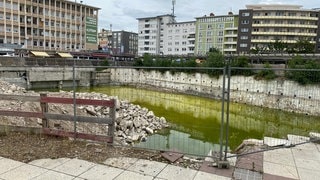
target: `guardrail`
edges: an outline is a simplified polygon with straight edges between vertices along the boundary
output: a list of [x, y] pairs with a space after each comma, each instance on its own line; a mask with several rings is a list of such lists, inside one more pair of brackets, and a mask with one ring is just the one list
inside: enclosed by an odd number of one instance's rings
[[[50, 97], [45, 94], [40, 94], [40, 96], [30, 96], [12, 95], [0, 94], [0, 99], [9, 101], [32, 102], [40, 102], [41, 112], [34, 112], [11, 110], [0, 110], [0, 116], [11, 116], [33, 118], [42, 118], [42, 132], [43, 134], [59, 136], [67, 137], [71, 137], [90, 140], [101, 141], [109, 143], [113, 143], [114, 125], [115, 120], [116, 106], [116, 99], [106, 100], [77, 99], [70, 98], [54, 97]], [[80, 116], [76, 116], [69, 114], [65, 114], [49, 113], [49, 109], [48, 107], [49, 103], [52, 104], [68, 104], [85, 105], [102, 106], [110, 108], [109, 112], [109, 116], [101, 118], [100, 117]], [[104, 124], [108, 125], [108, 130], [106, 135], [90, 134], [89, 133], [77, 132], [76, 127], [74, 132], [49, 127], [49, 121], [51, 120], [66, 121], [70, 122], [85, 123], [96, 123], [100, 125]], [[77, 123], [74, 123], [75, 128]]]

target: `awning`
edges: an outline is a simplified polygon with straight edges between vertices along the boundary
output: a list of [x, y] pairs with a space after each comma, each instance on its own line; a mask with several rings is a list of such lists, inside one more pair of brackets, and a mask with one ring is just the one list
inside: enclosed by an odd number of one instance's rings
[[33, 51], [29, 51], [35, 56], [42, 57], [51, 57], [45, 52]]
[[61, 57], [68, 58], [73, 58], [73, 56], [69, 53], [59, 53], [57, 54]]

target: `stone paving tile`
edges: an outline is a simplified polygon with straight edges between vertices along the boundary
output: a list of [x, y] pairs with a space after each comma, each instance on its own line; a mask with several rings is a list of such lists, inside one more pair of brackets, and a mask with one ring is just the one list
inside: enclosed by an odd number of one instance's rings
[[245, 169], [237, 168], [236, 167], [233, 175], [234, 180], [235, 179], [248, 180], [262, 180], [263, 178], [263, 174], [259, 172], [256, 172]]
[[[314, 153], [317, 152], [317, 148], [314, 146], [309, 147], [311, 148], [309, 149], [308, 149], [305, 147], [298, 146], [293, 148], [292, 147], [292, 152], [294, 157], [302, 158], [312, 160], [319, 160], [320, 162], [320, 153]], [[315, 148], [312, 148], [310, 147], [314, 147]]]
[[140, 159], [137, 161], [131, 166], [126, 170], [129, 170], [135, 172], [136, 172], [147, 175], [154, 176], [155, 176], [161, 172], [167, 165], [167, 164], [159, 162], [152, 161]]
[[298, 168], [298, 172], [300, 177], [300, 180], [319, 180], [320, 178], [319, 165], [317, 169], [318, 170], [312, 170], [308, 169]]
[[293, 155], [290, 149], [285, 149], [284, 151], [280, 150], [273, 150], [264, 152], [264, 158], [263, 156], [264, 161], [270, 162], [273, 163], [282, 164], [284, 165], [295, 166], [295, 163]]
[[265, 161], [263, 164], [263, 172], [268, 174], [277, 175], [282, 175], [284, 177], [296, 179], [298, 179], [298, 173], [296, 167], [292, 166], [290, 166], [279, 164], [268, 162]]
[[54, 168], [52, 169], [55, 171], [61, 172], [69, 175], [78, 176], [88, 170], [94, 166], [95, 166], [95, 163], [90, 162], [78, 159], [70, 159], [72, 160], [68, 161], [61, 165]]
[[197, 171], [192, 169], [179, 167], [177, 166], [169, 165], [165, 167], [157, 177], [160, 178], [171, 180], [176, 180], [180, 179], [189, 180], [193, 180], [197, 172]]
[[318, 160], [302, 159], [303, 157], [299, 158], [295, 158], [296, 165], [298, 169], [301, 168], [312, 170], [318, 171], [320, 166], [320, 161]]
[[45, 169], [39, 167], [26, 164], [23, 165], [18, 167], [0, 175], [0, 178], [8, 180], [19, 180], [32, 179], [48, 171], [49, 170]]
[[194, 179], [192, 180], [230, 180], [231, 178], [226, 177], [217, 175], [215, 174], [208, 173], [199, 171], [196, 175]]
[[104, 164], [115, 167], [123, 169], [127, 169], [131, 166], [137, 161], [139, 160], [136, 158], [120, 157], [117, 158], [108, 158], [104, 163]]
[[104, 179], [113, 179], [118, 176], [125, 171], [122, 169], [97, 164], [92, 168], [80, 175], [79, 177], [85, 179], [106, 180]]
[[30, 162], [27, 164], [34, 165], [39, 167], [43, 167], [48, 169], [52, 169], [63, 164], [64, 163], [71, 160], [72, 159], [66, 158], [61, 158], [57, 159], [43, 159], [35, 160], [31, 162]]
[[255, 154], [250, 154], [238, 157], [236, 165], [236, 168], [238, 168], [250, 170], [260, 172], [264, 171], [263, 170], [263, 153], [253, 153]]
[[128, 171], [126, 171], [124, 172], [115, 178], [114, 180], [152, 180], [155, 178], [152, 176], [144, 175], [139, 173]]
[[33, 180], [63, 180], [61, 179], [66, 180], [72, 180], [76, 177], [74, 176], [72, 176], [64, 174], [59, 172], [52, 171], [48, 171], [32, 179]]
[[264, 141], [263, 139], [264, 144], [268, 145], [270, 147], [278, 146], [283, 145], [288, 143], [288, 140], [284, 139], [275, 138], [269, 137], [264, 137]]
[[209, 173], [214, 174], [221, 176], [227, 177], [231, 178], [234, 170], [234, 167], [232, 166], [231, 165], [229, 169], [220, 169], [216, 167], [214, 167], [212, 166], [212, 162], [207, 162], [205, 161], [201, 166], [199, 170], [200, 171]]
[[25, 164], [23, 163], [9, 159], [5, 158], [1, 158], [0, 161], [0, 174], [4, 173], [8, 171], [16, 168], [23, 165]]
[[180, 158], [183, 157], [183, 154], [170, 152], [164, 152], [160, 154], [162, 155], [160, 156], [162, 156], [168, 160], [172, 163], [176, 161]]
[[288, 178], [275, 175], [268, 174], [264, 173], [263, 176], [263, 180], [298, 180], [296, 179]]

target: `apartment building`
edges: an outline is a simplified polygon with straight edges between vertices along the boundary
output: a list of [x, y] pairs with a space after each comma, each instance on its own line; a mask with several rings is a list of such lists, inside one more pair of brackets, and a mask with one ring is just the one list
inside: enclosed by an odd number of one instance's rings
[[98, 8], [80, 3], [76, 1], [56, 0], [0, 0], [0, 43], [7, 44], [12, 44], [23, 45], [24, 48], [31, 50], [48, 51], [46, 50], [67, 51], [96, 50], [98, 47], [97, 28], [98, 24]]
[[163, 53], [165, 55], [192, 55], [194, 54], [195, 42], [195, 21], [192, 21], [188, 22], [179, 22], [171, 23], [167, 24], [166, 32], [165, 32], [163, 40], [164, 44]]
[[166, 32], [168, 32], [167, 29], [168, 28], [167, 24], [176, 22], [175, 21], [175, 19], [173, 15], [161, 15], [159, 16], [142, 18], [138, 18], [138, 50], [138, 55], [141, 56], [146, 53], [155, 55], [164, 54], [165, 47], [166, 48], [167, 48], [164, 42], [165, 35], [166, 36], [167, 36]]
[[196, 18], [196, 32], [195, 55], [205, 55], [212, 48], [218, 49], [220, 52], [229, 54], [236, 53], [238, 22], [238, 15], [233, 15], [233, 13], [229, 12], [228, 15], [215, 16], [212, 12], [209, 16], [205, 16]]
[[315, 52], [320, 52], [320, 29], [319, 31], [320, 24], [319, 15], [320, 11], [316, 9], [303, 9], [302, 6], [296, 5], [262, 5], [247, 5], [245, 9], [239, 10], [239, 16], [238, 39], [237, 49], [239, 53], [249, 53], [251, 49], [268, 48], [268, 44], [276, 42], [277, 40], [286, 43], [291, 44], [295, 43], [299, 40], [306, 40], [315, 45]]
[[112, 31], [112, 35], [111, 42], [109, 42], [111, 46], [111, 51], [113, 55], [125, 55], [136, 56], [138, 53], [138, 34], [136, 33], [124, 31]]
[[99, 50], [101, 50], [106, 52], [110, 52], [110, 51], [112, 47], [111, 45], [112, 37], [112, 32], [111, 30], [101, 29], [98, 33], [98, 38], [99, 46], [98, 44]]

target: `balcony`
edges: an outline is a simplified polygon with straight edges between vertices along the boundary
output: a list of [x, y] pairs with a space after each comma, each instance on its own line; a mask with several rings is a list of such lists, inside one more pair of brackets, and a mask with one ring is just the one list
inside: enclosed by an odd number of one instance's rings
[[239, 35], [235, 34], [225, 34], [225, 37], [233, 37], [235, 38]]
[[269, 36], [273, 35], [286, 36], [302, 36], [311, 37], [315, 37], [318, 35], [315, 33], [306, 33], [290, 32], [252, 32], [252, 35], [260, 35]]
[[252, 25], [253, 29], [255, 27], [281, 27], [296, 28], [305, 28], [316, 29], [319, 27], [316, 25], [312, 25], [296, 24], [276, 24], [272, 23], [274, 24], [254, 24]]
[[311, 20], [318, 21], [318, 17], [314, 17], [302, 16], [253, 16], [253, 19], [277, 19], [281, 20], [285, 19], [294, 20]]

